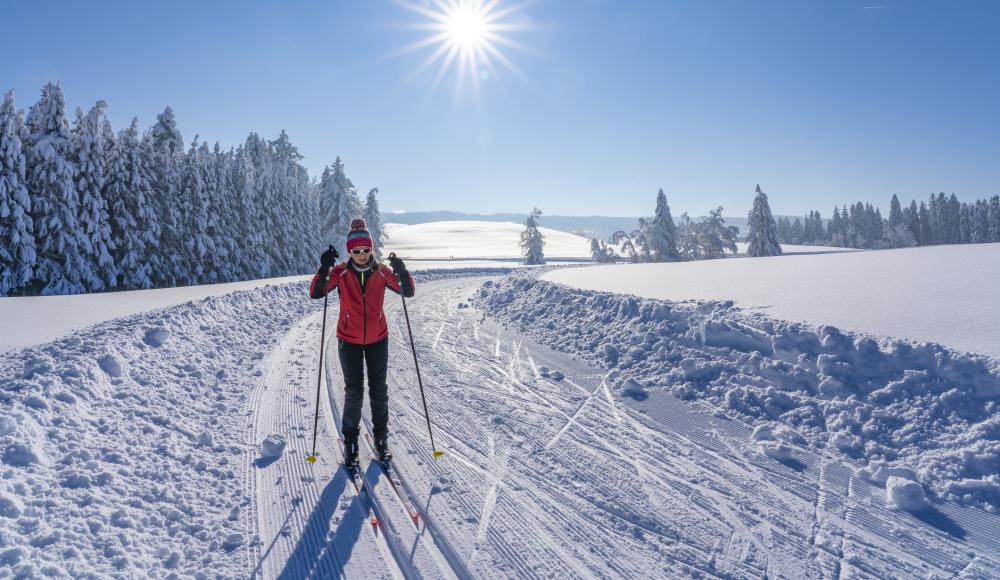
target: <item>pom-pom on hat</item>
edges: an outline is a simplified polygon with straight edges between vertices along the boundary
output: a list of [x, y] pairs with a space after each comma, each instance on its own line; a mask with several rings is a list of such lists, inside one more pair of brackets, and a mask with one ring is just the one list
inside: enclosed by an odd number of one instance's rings
[[351, 221], [351, 228], [347, 236], [346, 247], [348, 251], [355, 247], [374, 247], [370, 233], [367, 229], [364, 219], [356, 218]]

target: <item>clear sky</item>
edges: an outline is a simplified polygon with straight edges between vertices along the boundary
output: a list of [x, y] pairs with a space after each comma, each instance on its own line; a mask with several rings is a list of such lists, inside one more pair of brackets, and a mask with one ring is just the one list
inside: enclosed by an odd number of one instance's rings
[[405, 47], [435, 34], [415, 27], [432, 19], [401, 3], [384, 0], [136, 2], [5, 2], [0, 17], [0, 89], [16, 89], [20, 108], [32, 105], [45, 81], [61, 79], [71, 109], [106, 99], [116, 131], [136, 115], [146, 127], [167, 104], [175, 109], [183, 136], [236, 146], [251, 130], [271, 139], [285, 128], [314, 175], [339, 154], [361, 194], [377, 185], [384, 210], [528, 211], [535, 204], [548, 214], [642, 215], [652, 213], [656, 189], [664, 188], [674, 212], [700, 215], [720, 204], [728, 215], [746, 215], [756, 182], [769, 194], [775, 213], [798, 214], [817, 207], [828, 218], [833, 205], [861, 199], [886, 207], [893, 192], [905, 200], [942, 190], [967, 200], [1000, 193], [1000, 1], [839, 0], [828, 1], [500, 0], [491, 8], [505, 26], [493, 31], [512, 42], [492, 44], [514, 69], [493, 56], [481, 65], [478, 83], [459, 76], [455, 64], [433, 85], [440, 60], [420, 71], [436, 44], [400, 54]]

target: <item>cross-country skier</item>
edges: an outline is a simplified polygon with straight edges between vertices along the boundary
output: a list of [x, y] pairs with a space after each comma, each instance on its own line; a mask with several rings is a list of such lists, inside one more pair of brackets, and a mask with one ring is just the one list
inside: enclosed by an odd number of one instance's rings
[[[376, 261], [373, 250], [373, 241], [363, 219], [353, 219], [345, 245], [350, 255], [348, 260], [337, 265], [338, 252], [331, 248], [320, 256], [321, 266], [310, 286], [310, 295], [312, 299], [322, 298], [336, 287], [339, 296], [340, 310], [337, 327], [338, 349], [345, 385], [345, 399], [343, 409], [342, 432], [345, 442], [345, 465], [352, 469], [358, 466], [358, 444], [359, 428], [364, 392], [363, 361], [367, 367], [370, 406], [377, 456], [382, 461], [388, 462], [392, 456], [388, 446], [388, 398], [386, 381], [388, 358], [388, 326], [383, 310], [383, 304], [386, 287], [406, 297], [414, 296], [414, 283], [402, 259], [390, 257], [391, 268]], [[324, 288], [323, 280], [328, 280]]]

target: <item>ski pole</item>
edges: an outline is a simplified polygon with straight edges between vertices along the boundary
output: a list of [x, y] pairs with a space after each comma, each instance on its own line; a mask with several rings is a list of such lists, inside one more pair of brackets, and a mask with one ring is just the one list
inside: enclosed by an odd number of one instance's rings
[[[320, 349], [319, 364], [314, 422], [314, 434], [312, 448], [312, 452], [307, 458], [308, 462], [313, 463], [317, 460], [316, 453], [320, 396], [323, 372], [323, 359], [325, 347], [325, 330], [327, 315], [328, 297], [328, 293], [324, 293], [323, 319], [322, 323]], [[324, 291], [326, 291], [332, 269], [328, 269], [327, 275], [324, 280]], [[329, 249], [333, 249], [332, 244]]]
[[[401, 290], [400, 294], [402, 301], [408, 332], [410, 339], [416, 373], [426, 419], [433, 455], [435, 459], [443, 455], [443, 451], [437, 450], [434, 442], [430, 418], [424, 391], [422, 384], [412, 331], [408, 314], [405, 297]], [[395, 252], [389, 254], [390, 260], [396, 258]], [[402, 283], [397, 273], [397, 280], [400, 284], [400, 288], [402, 291]]]

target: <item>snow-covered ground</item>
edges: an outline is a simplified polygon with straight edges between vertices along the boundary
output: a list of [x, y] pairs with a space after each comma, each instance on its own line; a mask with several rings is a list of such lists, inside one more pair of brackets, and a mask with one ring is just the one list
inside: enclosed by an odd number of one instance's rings
[[[433, 459], [399, 298], [389, 294], [391, 426], [403, 500], [363, 451], [364, 471], [379, 523], [373, 527], [365, 504], [344, 476], [335, 435], [342, 395], [335, 341], [330, 341], [325, 372], [318, 374], [321, 301], [307, 301], [303, 281], [247, 290], [111, 320], [55, 341], [0, 355], [0, 450], [0, 576], [127, 577], [537, 577], [721, 577], [725, 578], [956, 577], [990, 578], [1000, 576], [1000, 517], [981, 508], [990, 498], [945, 468], [995, 472], [996, 413], [993, 372], [943, 350], [888, 353], [882, 362], [912, 366], [918, 374], [843, 407], [842, 416], [814, 429], [807, 414], [769, 416], [813, 395], [811, 373], [840, 378], [845, 389], [864, 385], [870, 346], [826, 330], [816, 347], [807, 330], [776, 324], [723, 305], [678, 305], [565, 289], [520, 270], [425, 272], [418, 276], [417, 296], [407, 301], [437, 445], [445, 456]], [[909, 473], [892, 460], [866, 465], [851, 436], [903, 455], [920, 442], [948, 446], [956, 459], [925, 457]], [[753, 406], [734, 408], [709, 392], [724, 373], [745, 390], [731, 401]], [[321, 376], [318, 462], [309, 465], [317, 381]], [[784, 352], [823, 349], [823, 364], [811, 369], [807, 357], [783, 361]], [[946, 404], [929, 414], [895, 412], [905, 406], [927, 411], [922, 391]], [[611, 365], [601, 344], [621, 340], [619, 363]], [[919, 365], [929, 365], [942, 381], [921, 380]], [[660, 358], [664, 339], [683, 360]], [[971, 501], [943, 492], [965, 485]], [[893, 416], [920, 419], [902, 431]], [[994, 413], [989, 421], [975, 423], [977, 410]], [[413, 519], [404, 501], [420, 513]]]
[[[849, 248], [830, 246], [796, 245], [789, 244], [784, 244], [781, 246], [784, 255], [806, 254], [850, 252], [855, 252], [860, 250]], [[747, 251], [748, 245], [746, 242], [737, 242], [737, 250], [740, 255], [745, 255]]]
[[732, 300], [741, 308], [758, 309], [774, 318], [828, 325], [874, 335], [936, 342], [955, 349], [1000, 357], [1000, 244], [979, 244], [816, 255], [801, 255], [663, 264], [613, 265], [554, 270], [545, 274], [543, 279], [585, 289], [634, 294], [638, 296], [669, 300]]
[[[401, 256], [422, 259], [517, 259], [523, 254], [518, 242], [525, 225], [505, 222], [463, 221], [443, 221], [409, 225], [389, 223], [385, 226], [390, 237], [385, 244], [386, 252], [394, 251]], [[545, 238], [545, 255], [551, 259], [591, 258], [589, 239], [570, 233], [539, 227]]]
[[0, 334], [0, 353], [33, 345], [65, 336], [74, 331], [105, 321], [175, 305], [212, 296], [219, 296], [233, 292], [304, 279], [300, 277], [277, 278], [231, 283], [193, 286], [145, 291], [129, 291], [66, 296], [0, 298], [0, 328], [5, 329]]

